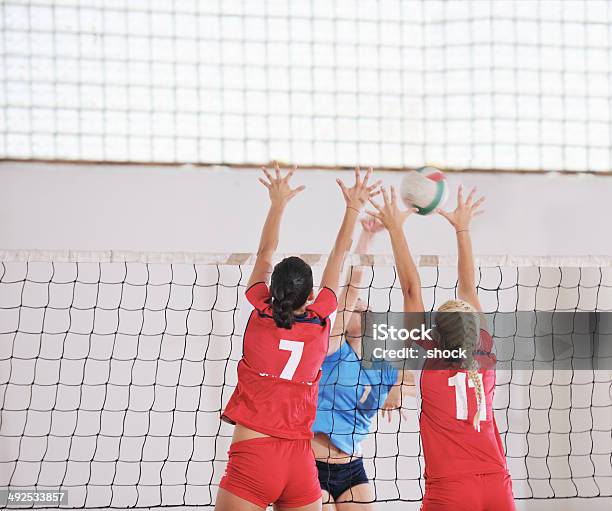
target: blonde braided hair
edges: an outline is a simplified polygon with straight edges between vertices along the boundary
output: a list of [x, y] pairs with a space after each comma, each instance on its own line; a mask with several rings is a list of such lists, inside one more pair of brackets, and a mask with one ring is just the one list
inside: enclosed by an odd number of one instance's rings
[[467, 369], [468, 376], [475, 389], [477, 402], [477, 410], [473, 420], [473, 428], [480, 432], [480, 419], [481, 407], [487, 403], [482, 403], [483, 390], [482, 381], [478, 373], [479, 365], [474, 356], [474, 351], [478, 348], [480, 326], [477, 311], [469, 303], [462, 300], [448, 300], [439, 307], [437, 312], [444, 314], [436, 314], [436, 330], [441, 349], [447, 349], [464, 348], [467, 357], [461, 362], [462, 368]]

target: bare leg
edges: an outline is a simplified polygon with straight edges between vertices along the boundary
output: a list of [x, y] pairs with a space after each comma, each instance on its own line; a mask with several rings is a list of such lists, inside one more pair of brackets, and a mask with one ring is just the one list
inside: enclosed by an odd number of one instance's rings
[[323, 511], [336, 511], [336, 507], [334, 503], [334, 501], [330, 494], [325, 490], [322, 489], [322, 495]]
[[364, 483], [355, 486], [347, 490], [339, 496], [336, 502], [336, 507], [337, 511], [373, 511], [375, 507], [374, 506], [375, 496], [372, 486], [368, 483]]
[[262, 511], [266, 509], [259, 506], [237, 496], [229, 492], [222, 488], [219, 489], [216, 500], [215, 511]]
[[289, 508], [285, 508], [274, 506], [275, 511], [322, 511], [322, 504], [321, 499], [319, 499], [312, 503], [305, 506]]

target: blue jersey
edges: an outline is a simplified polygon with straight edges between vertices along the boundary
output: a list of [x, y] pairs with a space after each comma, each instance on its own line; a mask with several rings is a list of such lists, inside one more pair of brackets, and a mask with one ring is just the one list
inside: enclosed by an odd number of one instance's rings
[[373, 418], [384, 403], [390, 389], [397, 380], [398, 370], [387, 363], [376, 369], [364, 369], [359, 358], [347, 342], [343, 342], [339, 349], [326, 357], [323, 363], [321, 378], [319, 384], [317, 411], [312, 432], [326, 434], [337, 448], [348, 454], [360, 454], [361, 450], [360, 445], [368, 433]]

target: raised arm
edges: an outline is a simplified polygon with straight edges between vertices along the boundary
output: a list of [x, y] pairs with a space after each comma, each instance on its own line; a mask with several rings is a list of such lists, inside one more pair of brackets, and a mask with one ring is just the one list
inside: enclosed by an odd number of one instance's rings
[[[404, 312], [423, 312], [424, 308], [421, 291], [420, 277], [407, 243], [403, 228], [404, 223], [408, 216], [417, 210], [413, 207], [403, 211], [398, 208], [395, 188], [391, 186], [390, 193], [383, 189], [383, 206], [371, 200], [370, 201], [376, 212], [368, 211], [368, 213], [381, 221], [389, 233], [399, 280], [404, 299]], [[410, 370], [398, 370], [397, 379], [381, 408], [382, 416], [391, 421], [391, 410], [398, 409], [402, 418], [406, 421], [407, 417], [402, 408], [403, 397], [415, 395], [414, 388], [414, 377]]]
[[338, 233], [336, 240], [329, 257], [321, 280], [321, 287], [327, 287], [337, 293], [341, 269], [346, 255], [351, 248], [353, 232], [359, 215], [365, 203], [372, 197], [376, 195], [380, 181], [369, 186], [369, 180], [372, 173], [372, 168], [368, 169], [363, 180], [361, 178], [360, 171], [358, 167], [355, 170], [355, 185], [351, 188], [347, 188], [341, 179], [336, 180], [341, 189], [346, 203], [346, 208], [341, 226]]
[[[356, 313], [355, 311], [364, 274], [364, 266], [355, 266], [350, 270], [350, 274], [345, 288], [341, 292], [338, 302], [338, 312], [331, 333], [328, 354], [333, 353], [338, 350], [341, 344], [348, 324], [352, 315]], [[381, 231], [384, 227], [378, 220], [368, 217], [361, 219], [362, 231], [355, 247], [355, 253], [364, 254], [368, 252], [370, 245], [376, 234]], [[360, 339], [355, 339], [355, 342], [360, 342]], [[350, 343], [353, 339], [347, 339]]]
[[439, 214], [448, 220], [456, 232], [458, 252], [458, 281], [457, 292], [458, 298], [467, 302], [474, 307], [477, 311], [482, 312], [482, 307], [478, 297], [475, 281], [475, 274], [474, 269], [475, 265], [470, 234], [470, 224], [473, 217], [481, 214], [485, 211], [479, 209], [486, 198], [480, 197], [477, 201], [473, 201], [476, 190], [476, 187], [471, 190], [466, 200], [464, 202], [462, 185], [459, 185], [457, 195], [457, 206], [455, 210], [450, 212], [440, 210]]
[[395, 188], [391, 187], [390, 195], [387, 190], [383, 190], [384, 205], [380, 205], [370, 199], [370, 201], [377, 211], [367, 213], [381, 221], [389, 233], [399, 279], [404, 298], [404, 312], [423, 312], [424, 308], [421, 291], [421, 285], [419, 273], [411, 255], [404, 233], [403, 226], [404, 222], [409, 215], [417, 210], [413, 208], [403, 211], [398, 208]]
[[395, 384], [390, 390], [384, 403], [380, 408], [382, 417], [386, 417], [390, 423], [392, 419], [392, 410], [399, 410], [400, 415], [403, 420], [407, 420], [408, 416], [402, 407], [405, 397], [416, 397], [415, 378], [411, 370], [406, 369], [404, 370], [398, 370], [397, 378]]
[[269, 190], [270, 206], [267, 217], [262, 230], [256, 261], [247, 286], [249, 287], [258, 282], [268, 282], [272, 269], [272, 260], [278, 245], [279, 239], [280, 224], [286, 205], [291, 199], [305, 188], [303, 185], [293, 189], [290, 186], [289, 182], [296, 168], [291, 169], [285, 176], [281, 176], [280, 169], [275, 161], [274, 166], [275, 177], [273, 177], [265, 167], [261, 168], [267, 179], [259, 178], [260, 182]]

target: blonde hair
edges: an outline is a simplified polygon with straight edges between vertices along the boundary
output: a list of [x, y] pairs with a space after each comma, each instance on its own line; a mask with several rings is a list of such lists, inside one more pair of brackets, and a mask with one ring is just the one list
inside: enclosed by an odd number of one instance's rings
[[466, 358], [462, 360], [461, 366], [467, 370], [468, 376], [475, 388], [477, 403], [477, 410], [473, 420], [473, 428], [480, 432], [480, 417], [481, 407], [487, 403], [482, 403], [483, 390], [482, 381], [478, 373], [479, 365], [474, 356], [474, 351], [478, 348], [480, 333], [479, 317], [477, 312], [472, 305], [462, 300], [448, 300], [439, 307], [437, 311], [445, 314], [436, 314], [436, 330], [441, 349], [448, 349], [463, 348], [466, 353]]

